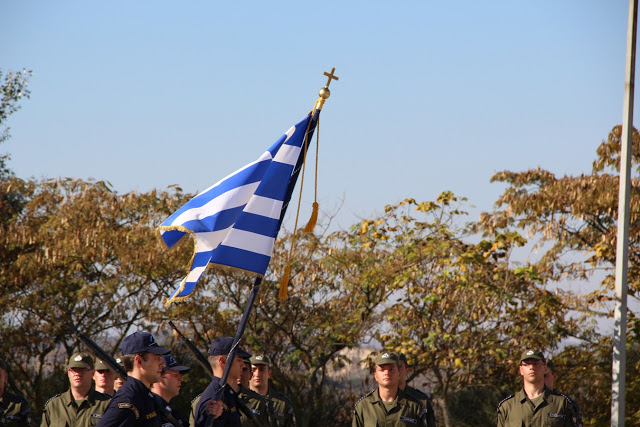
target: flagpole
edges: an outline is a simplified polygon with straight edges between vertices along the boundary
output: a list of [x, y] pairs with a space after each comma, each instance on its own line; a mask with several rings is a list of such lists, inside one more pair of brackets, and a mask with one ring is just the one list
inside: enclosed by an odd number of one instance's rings
[[626, 340], [628, 273], [629, 206], [631, 182], [630, 178], [634, 96], [635, 64], [635, 58], [637, 27], [637, 8], [638, 0], [629, 0], [629, 7], [624, 100], [620, 164], [620, 177], [618, 207], [618, 219], [615, 286], [615, 303], [612, 372], [611, 427], [624, 427], [625, 423], [626, 371]]

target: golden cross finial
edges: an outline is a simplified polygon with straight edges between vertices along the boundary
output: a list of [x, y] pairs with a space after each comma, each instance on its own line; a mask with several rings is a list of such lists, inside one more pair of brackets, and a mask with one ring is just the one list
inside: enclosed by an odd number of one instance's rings
[[326, 85], [324, 86], [327, 88], [328, 88], [332, 80], [339, 80], [339, 77], [335, 76], [334, 75], [335, 67], [333, 67], [330, 73], [324, 72], [323, 74], [328, 77], [328, 80]]

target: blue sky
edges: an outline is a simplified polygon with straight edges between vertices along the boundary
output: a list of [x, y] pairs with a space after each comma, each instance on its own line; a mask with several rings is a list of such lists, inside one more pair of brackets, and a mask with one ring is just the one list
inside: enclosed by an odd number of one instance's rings
[[[321, 73], [335, 67], [340, 80], [331, 84], [332, 95], [322, 113], [320, 138], [319, 202], [322, 210], [331, 210], [343, 203], [334, 225], [344, 228], [405, 197], [433, 201], [442, 190], [451, 190], [475, 204], [470, 219], [491, 208], [504, 187], [488, 182], [494, 171], [523, 170], [540, 166], [560, 175], [589, 172], [598, 145], [622, 118], [628, 3], [599, 0], [477, 1], [334, 2], [90, 1], [3, 0], [0, 4], [0, 67], [4, 70], [32, 69], [31, 97], [10, 120], [12, 137], [0, 150], [13, 156], [9, 166], [21, 177], [90, 177], [111, 182], [116, 192], [143, 191], [178, 184], [187, 192], [202, 190], [255, 158], [309, 111], [326, 79]], [[307, 212], [314, 196], [306, 190], [302, 206]]]

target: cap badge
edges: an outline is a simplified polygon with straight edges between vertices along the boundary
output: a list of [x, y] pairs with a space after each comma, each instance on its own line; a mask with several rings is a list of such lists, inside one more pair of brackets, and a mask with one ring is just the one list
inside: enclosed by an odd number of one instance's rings
[[263, 360], [263, 357], [261, 356], [256, 356], [256, 360]]
[[535, 352], [533, 350], [530, 350], [526, 353], [528, 356], [533, 355], [534, 355]]
[[156, 344], [155, 340], [153, 336], [154, 335], [150, 335], [149, 345], [152, 345]]
[[75, 357], [74, 360], [80, 362], [78, 361], [82, 361], [82, 356], [79, 355]]
[[384, 358], [388, 358], [390, 357], [388, 353], [383, 353], [381, 357]]

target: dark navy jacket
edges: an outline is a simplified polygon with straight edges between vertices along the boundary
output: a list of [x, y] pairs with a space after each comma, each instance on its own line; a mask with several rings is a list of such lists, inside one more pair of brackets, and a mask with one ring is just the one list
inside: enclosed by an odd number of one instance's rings
[[100, 421], [97, 426], [100, 427], [126, 427], [130, 426], [161, 427], [163, 423], [155, 403], [154, 395], [146, 385], [133, 377], [129, 376], [124, 384], [116, 393], [110, 402]]
[[[222, 415], [214, 420], [213, 426], [236, 427], [241, 427], [240, 415], [237, 407], [235, 403], [235, 392], [228, 386], [223, 390], [221, 399], [223, 403], [223, 410]], [[213, 399], [219, 387], [220, 378], [214, 376], [210, 384], [204, 391], [201, 396], [196, 409], [195, 422], [195, 427], [205, 427], [207, 417], [206, 408], [206, 402]]]

